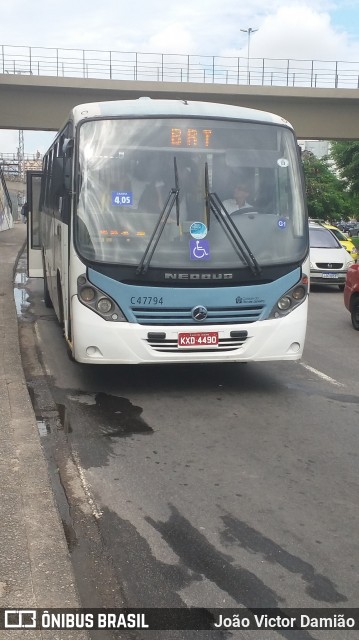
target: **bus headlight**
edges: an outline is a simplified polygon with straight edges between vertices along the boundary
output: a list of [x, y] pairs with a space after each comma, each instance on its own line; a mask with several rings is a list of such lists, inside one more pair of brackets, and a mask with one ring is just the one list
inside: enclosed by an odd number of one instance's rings
[[292, 297], [296, 300], [301, 300], [305, 297], [306, 293], [306, 290], [304, 286], [297, 286], [292, 292]]
[[98, 310], [103, 314], [111, 313], [109, 312], [112, 311], [112, 307], [113, 307], [111, 300], [107, 298], [101, 298], [96, 304]]
[[105, 321], [120, 322], [127, 322], [127, 319], [122, 311], [115, 301], [94, 285], [89, 282], [85, 274], [81, 274], [77, 280], [77, 287], [78, 299], [82, 304], [102, 317]]
[[96, 294], [93, 288], [88, 286], [81, 289], [80, 290], [79, 295], [82, 300], [86, 303], [89, 303], [94, 300]]
[[309, 281], [307, 276], [303, 274], [301, 281], [279, 298], [269, 314], [268, 319], [273, 318], [279, 318], [287, 315], [300, 305], [306, 299], [308, 292], [308, 287]]
[[277, 303], [278, 308], [282, 311], [284, 311], [290, 308], [291, 304], [291, 299], [287, 296], [285, 296], [281, 298]]

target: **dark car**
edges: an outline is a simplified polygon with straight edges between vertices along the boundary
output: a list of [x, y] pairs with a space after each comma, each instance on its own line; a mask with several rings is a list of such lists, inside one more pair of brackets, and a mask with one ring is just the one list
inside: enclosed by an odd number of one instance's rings
[[359, 235], [359, 223], [357, 222], [347, 222], [343, 223], [340, 223], [337, 225], [340, 230], [344, 233], [345, 233], [350, 237]]
[[344, 233], [348, 233], [350, 227], [349, 223], [343, 222], [339, 222], [337, 225], [338, 228]]
[[359, 264], [355, 264], [350, 266], [347, 273], [346, 281], [344, 291], [344, 303], [346, 308], [350, 311], [351, 315], [352, 324], [354, 328], [359, 331]]
[[353, 224], [351, 228], [348, 232], [348, 234], [350, 237], [353, 236], [358, 236], [359, 234], [359, 223], [357, 222]]

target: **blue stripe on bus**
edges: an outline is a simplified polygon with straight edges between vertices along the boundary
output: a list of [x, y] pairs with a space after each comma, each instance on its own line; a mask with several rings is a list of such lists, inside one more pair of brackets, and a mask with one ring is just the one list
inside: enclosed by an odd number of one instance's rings
[[126, 284], [112, 279], [91, 268], [88, 271], [88, 280], [116, 302], [130, 322], [143, 322], [146, 317], [154, 323], [161, 324], [161, 318], [172, 318], [171, 323], [176, 324], [176, 312], [179, 320], [186, 315], [187, 311], [197, 305], [203, 305], [210, 310], [209, 319], [212, 324], [227, 322], [233, 317], [234, 325], [242, 315], [244, 322], [248, 316], [250, 321], [266, 318], [279, 298], [289, 289], [297, 283], [301, 276], [301, 269], [297, 268], [284, 276], [270, 283], [245, 286], [241, 285], [218, 287], [173, 288], [168, 287]]

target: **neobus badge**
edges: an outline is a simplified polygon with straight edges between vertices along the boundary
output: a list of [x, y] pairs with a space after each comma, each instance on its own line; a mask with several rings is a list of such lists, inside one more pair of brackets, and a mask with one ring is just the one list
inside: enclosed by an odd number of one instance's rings
[[211, 280], [232, 279], [233, 277], [233, 273], [223, 273], [225, 274], [219, 273], [165, 273], [165, 279], [182, 280]]

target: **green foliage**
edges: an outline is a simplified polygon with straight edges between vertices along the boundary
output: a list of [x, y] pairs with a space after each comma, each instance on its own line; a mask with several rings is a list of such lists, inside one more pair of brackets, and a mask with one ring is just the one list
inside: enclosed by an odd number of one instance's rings
[[354, 217], [357, 210], [357, 202], [355, 197], [346, 189], [346, 185], [344, 181], [337, 177], [330, 166], [329, 162], [329, 158], [325, 157], [320, 159], [309, 153], [305, 153], [303, 160], [303, 165], [305, 177], [308, 211], [310, 217], [333, 221], [333, 222]]
[[338, 141], [332, 143], [331, 148], [330, 156], [335, 164], [340, 176], [344, 183], [349, 193], [355, 198], [359, 198], [359, 141]]

